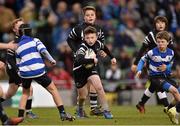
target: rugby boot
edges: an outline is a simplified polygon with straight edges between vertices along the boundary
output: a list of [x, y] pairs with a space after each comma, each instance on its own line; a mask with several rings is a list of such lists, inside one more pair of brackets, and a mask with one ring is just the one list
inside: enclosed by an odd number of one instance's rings
[[145, 114], [145, 109], [144, 105], [140, 105], [139, 102], [136, 106], [136, 107], [139, 111], [141, 114]]

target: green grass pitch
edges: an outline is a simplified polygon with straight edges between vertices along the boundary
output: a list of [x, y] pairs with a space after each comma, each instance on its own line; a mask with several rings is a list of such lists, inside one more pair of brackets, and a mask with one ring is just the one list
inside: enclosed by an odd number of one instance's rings
[[[146, 114], [141, 114], [136, 110], [135, 106], [111, 106], [111, 110], [114, 116], [114, 119], [105, 119], [102, 117], [93, 116], [89, 116], [89, 118], [85, 119], [80, 119], [76, 118], [76, 120], [72, 122], [64, 121], [62, 122], [59, 118], [58, 112], [56, 108], [35, 108], [33, 109], [34, 113], [38, 114], [39, 118], [37, 119], [25, 119], [23, 123], [19, 124], [22, 125], [102, 125], [100, 126], [107, 125], [164, 125], [172, 125], [168, 117], [163, 111], [163, 107], [161, 106], [146, 106]], [[9, 116], [16, 116], [18, 110], [14, 108], [5, 108], [5, 110]], [[75, 107], [66, 107], [66, 111], [72, 114], [76, 113], [75, 112]], [[86, 109], [87, 114], [89, 114], [89, 109], [87, 106]]]

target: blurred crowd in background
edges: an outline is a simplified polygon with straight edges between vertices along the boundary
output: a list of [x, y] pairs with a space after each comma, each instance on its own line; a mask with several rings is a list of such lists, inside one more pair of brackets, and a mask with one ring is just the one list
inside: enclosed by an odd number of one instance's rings
[[[113, 53], [117, 59], [118, 63], [117, 66], [110, 66], [110, 60], [107, 58], [100, 61], [99, 71], [102, 78], [107, 80], [116, 81], [122, 79], [133, 79], [135, 75], [131, 72], [130, 67], [137, 52], [142, 44], [143, 41], [148, 32], [153, 29], [153, 20], [155, 16], [160, 15], [166, 16], [169, 22], [169, 31], [172, 35], [175, 43], [174, 44], [180, 56], [180, 0], [63, 0], [65, 1], [59, 0], [0, 0], [0, 42], [6, 43], [15, 38], [11, 30], [11, 22], [16, 18], [22, 17], [26, 23], [29, 23], [33, 29], [33, 35], [41, 40], [45, 45], [50, 53], [55, 57], [58, 62], [56, 66], [52, 68], [48, 68], [50, 76], [56, 80], [60, 79], [69, 80], [72, 78], [72, 53], [66, 42], [67, 37], [72, 28], [79, 23], [83, 21], [82, 8], [87, 5], [91, 5], [96, 7], [97, 11], [97, 23], [103, 27], [105, 34], [106, 40], [105, 42], [107, 46]], [[180, 76], [180, 65], [176, 65], [174, 69], [175, 69], [176, 75]], [[5, 55], [2, 51], [0, 54], [2, 59]], [[180, 59], [177, 59], [175, 64], [180, 64]], [[66, 84], [65, 88], [71, 88], [70, 84]]]

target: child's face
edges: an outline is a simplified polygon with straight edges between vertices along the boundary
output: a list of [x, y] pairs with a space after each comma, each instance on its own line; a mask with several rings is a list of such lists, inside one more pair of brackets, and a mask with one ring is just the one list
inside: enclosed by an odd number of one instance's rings
[[97, 36], [96, 33], [90, 33], [85, 35], [85, 39], [86, 43], [90, 46], [93, 46], [97, 40]]
[[159, 20], [158, 19], [155, 25], [157, 26], [155, 26], [157, 31], [164, 31], [166, 26], [165, 22], [163, 22]]
[[167, 47], [168, 43], [166, 39], [163, 39], [157, 38], [157, 47], [158, 47], [160, 51], [165, 51]]
[[95, 23], [96, 17], [95, 11], [91, 10], [86, 10], [84, 16], [84, 20], [86, 23], [93, 24]]
[[19, 35], [19, 29], [20, 25], [24, 24], [24, 22], [22, 21], [18, 21], [14, 26], [13, 30], [16, 35]]

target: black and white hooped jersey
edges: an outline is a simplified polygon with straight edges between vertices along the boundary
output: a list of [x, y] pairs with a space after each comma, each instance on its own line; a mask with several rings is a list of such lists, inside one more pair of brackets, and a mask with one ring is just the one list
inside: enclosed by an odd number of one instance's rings
[[90, 58], [85, 58], [86, 52], [88, 50], [92, 49], [96, 55], [98, 52], [98, 51], [103, 50], [104, 50], [104, 46], [105, 47], [103, 43], [101, 43], [98, 39], [95, 44], [92, 46], [90, 46], [84, 42], [80, 44], [82, 45], [79, 46], [79, 48], [76, 52], [74, 63], [74, 67], [73, 70], [75, 70], [81, 67], [86, 64], [90, 64], [94, 63], [94, 59]]
[[158, 67], [162, 65], [163, 64], [167, 65], [167, 66], [171, 64], [171, 65], [173, 64], [174, 56], [174, 51], [168, 48], [167, 48], [166, 52], [160, 52], [158, 48], [156, 46], [155, 48], [147, 52], [141, 59], [142, 60], [145, 62], [147, 62], [149, 70], [149, 74], [150, 76], [157, 75], [170, 75], [171, 73], [171, 69], [167, 69], [166, 71], [162, 71], [158, 70]]
[[74, 27], [71, 31], [67, 39], [67, 42], [70, 47], [74, 53], [76, 52], [79, 46], [83, 41], [84, 37], [84, 32], [83, 32], [86, 27], [91, 26], [95, 27], [97, 31], [98, 36], [98, 40], [102, 43], [104, 43], [105, 40], [104, 33], [101, 28], [101, 27], [95, 24], [95, 25], [88, 24], [84, 22], [85, 23], [82, 23]]

